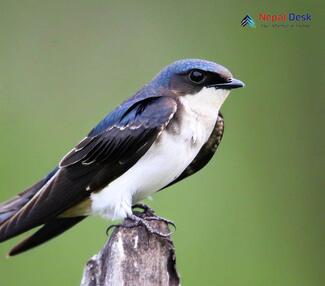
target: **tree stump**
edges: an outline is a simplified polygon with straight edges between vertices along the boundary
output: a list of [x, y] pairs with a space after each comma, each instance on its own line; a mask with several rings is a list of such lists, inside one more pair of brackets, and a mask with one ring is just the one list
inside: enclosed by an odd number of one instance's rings
[[[180, 285], [180, 279], [176, 269], [176, 260], [174, 247], [170, 237], [167, 239], [148, 232], [145, 227], [140, 225], [133, 228], [116, 227], [108, 240], [100, 252], [92, 257], [87, 263], [84, 270], [81, 286], [135, 286], [139, 285], [144, 286], [168, 286], [173, 286]], [[170, 232], [167, 222], [160, 220], [147, 220], [148, 224], [154, 229], [164, 233]], [[152, 217], [154, 213], [137, 213], [141, 218]], [[123, 223], [128, 223], [127, 218]]]

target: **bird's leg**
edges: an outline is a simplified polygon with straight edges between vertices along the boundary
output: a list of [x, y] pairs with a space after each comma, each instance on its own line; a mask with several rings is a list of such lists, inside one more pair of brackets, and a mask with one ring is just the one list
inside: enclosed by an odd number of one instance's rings
[[144, 213], [148, 213], [152, 215], [153, 214], [156, 212], [147, 205], [143, 203], [136, 203], [138, 204], [134, 204], [132, 207], [132, 210], [136, 208], [142, 209]]
[[[150, 234], [154, 234], [161, 237], [166, 238], [168, 238], [173, 232], [168, 233], [164, 233], [156, 230], [146, 221], [150, 220], [154, 220], [155, 217], [151, 217], [141, 218], [140, 216], [133, 214], [131, 216], [130, 214], [127, 218], [132, 221], [131, 226], [130, 224], [125, 226], [126, 227], [133, 227], [141, 225], [146, 228], [146, 229]], [[157, 216], [157, 220], [161, 220], [158, 218]], [[124, 225], [121, 226], [124, 227]]]
[[[143, 214], [150, 214], [151, 216], [154, 214], [154, 210], [150, 208], [150, 207], [143, 203], [137, 203], [132, 206], [132, 210], [138, 208], [143, 210]], [[140, 225], [133, 220], [132, 219], [133, 223], [129, 224], [131, 223], [126, 224], [126, 222], [119, 224], [110, 225], [106, 230], [106, 235], [108, 235], [109, 231], [114, 228], [117, 227], [119, 227], [132, 228], [137, 226]]]
[[[137, 204], [131, 207], [134, 208], [140, 208], [144, 210], [144, 212], [142, 213], [138, 213], [136, 212], [132, 214], [127, 216], [127, 218], [123, 223], [115, 225], [112, 225], [107, 228], [106, 233], [108, 236], [108, 233], [112, 228], [117, 227], [132, 228], [136, 227], [140, 225], [144, 226], [149, 233], [157, 235], [161, 237], [168, 238], [172, 233], [173, 235], [174, 231], [169, 233], [163, 233], [158, 231], [154, 229], [149, 225], [147, 221], [163, 221], [169, 225], [172, 225], [175, 230], [176, 230], [176, 228], [175, 224], [171, 221], [154, 215], [154, 211], [150, 208], [147, 206], [143, 204]], [[150, 216], [145, 216], [145, 215], [149, 215]]]
[[144, 214], [148, 214], [151, 215], [145, 218], [145, 219], [151, 221], [149, 220], [163, 221], [169, 225], [172, 225], [175, 230], [176, 230], [176, 225], [172, 221], [159, 216], [154, 215], [155, 211], [147, 205], [142, 203], [138, 203], [134, 205], [133, 204], [132, 209], [137, 208], [142, 209]]
[[175, 230], [170, 233], [171, 234], [173, 234], [176, 230], [176, 226], [174, 222], [165, 218], [159, 216], [153, 215], [155, 216], [146, 217], [146, 220], [151, 221], [162, 221], [166, 223], [167, 225], [171, 225], [174, 229]]

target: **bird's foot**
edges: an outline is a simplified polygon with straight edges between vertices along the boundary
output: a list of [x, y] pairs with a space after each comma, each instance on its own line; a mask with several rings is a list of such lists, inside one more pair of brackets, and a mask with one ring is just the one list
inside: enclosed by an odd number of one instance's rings
[[174, 228], [174, 232], [176, 231], [176, 227], [175, 223], [170, 220], [164, 218], [159, 216], [155, 215], [155, 211], [147, 205], [142, 203], [138, 203], [132, 206], [132, 210], [136, 208], [142, 209], [143, 211], [142, 215], [143, 214], [148, 215], [150, 216], [146, 216], [145, 219], [151, 221], [149, 220], [163, 221], [169, 225], [170, 225]]
[[142, 209], [143, 211], [143, 213], [152, 215], [156, 212], [154, 210], [147, 205], [143, 203], [138, 203], [132, 206], [132, 210], [137, 209], [135, 208]]
[[137, 215], [133, 214], [131, 215], [129, 215], [126, 221], [132, 221], [128, 223], [122, 225], [122, 227], [131, 228], [139, 226], [143, 226], [150, 234], [153, 234], [159, 236], [159, 237], [168, 238], [174, 232], [164, 233], [153, 228], [148, 222], [149, 221], [155, 220], [158, 221], [162, 221], [166, 222], [166, 220], [160, 218], [155, 216], [152, 216], [143, 218]]
[[[171, 221], [167, 219], [154, 215], [154, 211], [151, 208], [144, 204], [137, 204], [133, 206], [132, 205], [132, 209], [137, 208], [143, 209], [143, 213], [135, 212], [127, 217], [127, 218], [123, 223], [115, 225], [112, 225], [107, 228], [106, 232], [107, 236], [108, 234], [111, 229], [116, 227], [133, 228], [142, 225], [150, 234], [154, 234], [160, 237], [161, 237], [165, 238], [169, 240], [169, 237], [174, 233], [176, 229], [176, 225]], [[149, 221], [162, 221], [166, 223], [168, 225], [172, 225], [174, 229], [174, 231], [168, 233], [164, 233], [154, 229], [148, 222]]]
[[166, 223], [167, 225], [171, 225], [174, 229], [174, 231], [170, 232], [170, 235], [174, 233], [176, 230], [176, 226], [174, 222], [165, 218], [159, 216], [153, 215], [155, 216], [146, 217], [146, 220], [153, 221], [162, 221]]

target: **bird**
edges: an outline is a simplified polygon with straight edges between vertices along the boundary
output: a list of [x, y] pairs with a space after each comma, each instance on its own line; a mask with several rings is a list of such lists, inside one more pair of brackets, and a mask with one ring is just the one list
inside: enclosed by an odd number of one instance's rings
[[59, 235], [91, 215], [97, 215], [109, 220], [115, 220], [127, 218], [136, 223], [145, 223], [142, 218], [135, 215], [132, 207], [146, 198], [192, 175], [202, 169], [214, 155], [222, 139], [224, 131], [224, 120], [220, 109], [232, 89], [244, 87], [244, 82], [234, 78], [231, 72], [225, 67], [212, 61], [200, 59], [181, 59], [168, 65], [131, 97], [125, 101], [106, 116], [69, 152], [61, 160], [55, 168], [39, 181], [14, 197], [0, 205], [0, 243], [36, 227], [41, 227], [10, 250], [8, 256], [14, 256], [39, 245]]

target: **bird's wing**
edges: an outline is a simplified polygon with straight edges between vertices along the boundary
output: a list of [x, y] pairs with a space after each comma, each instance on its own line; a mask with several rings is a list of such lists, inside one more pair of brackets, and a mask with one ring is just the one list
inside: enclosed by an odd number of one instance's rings
[[59, 168], [58, 167], [53, 170], [46, 176], [42, 179], [28, 188], [11, 199], [0, 204], [0, 225], [10, 218], [11, 217], [22, 208], [25, 204], [29, 202], [32, 197], [42, 188], [51, 177], [55, 175]]
[[102, 121], [100, 129], [94, 130], [70, 152], [64, 157], [60, 163], [59, 169], [33, 197], [30, 201], [26, 204], [14, 215], [0, 226], [0, 241], [3, 241], [39, 225], [47, 223], [69, 208], [86, 199], [92, 192], [101, 190], [110, 182], [121, 175], [137, 162], [150, 147], [170, 121], [177, 110], [177, 102], [171, 97], [164, 96], [148, 98], [138, 101], [126, 108], [118, 107], [118, 114], [113, 111], [114, 120], [107, 120], [108, 126], [104, 127]]
[[216, 123], [210, 136], [208, 140], [201, 148], [198, 154], [191, 163], [182, 173], [182, 174], [168, 185], [165, 188], [178, 182], [189, 176], [190, 176], [202, 169], [211, 159], [215, 153], [218, 147], [221, 142], [224, 132], [224, 120], [221, 112], [219, 112]]

